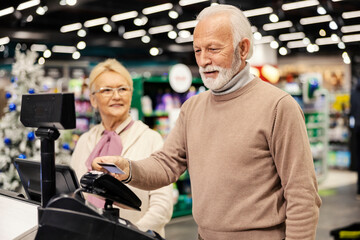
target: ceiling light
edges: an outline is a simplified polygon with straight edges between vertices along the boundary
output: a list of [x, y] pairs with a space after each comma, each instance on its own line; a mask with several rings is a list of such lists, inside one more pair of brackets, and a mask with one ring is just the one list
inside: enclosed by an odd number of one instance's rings
[[152, 56], [157, 56], [160, 52], [158, 48], [154, 47], [152, 47], [149, 52]]
[[45, 62], [45, 58], [41, 57], [38, 59], [38, 64], [43, 65]]
[[43, 44], [32, 44], [30, 48], [31, 51], [36, 52], [45, 52], [43, 51], [47, 50], [47, 46]]
[[181, 22], [177, 24], [177, 28], [179, 29], [183, 29], [192, 28], [196, 27], [196, 26], [198, 22], [198, 20], [190, 20], [192, 21]]
[[331, 21], [329, 24], [330, 29], [335, 30], [339, 29], [338, 28], [338, 26], [335, 21]]
[[43, 53], [43, 57], [45, 58], [49, 58], [51, 55], [51, 51], [48, 49], [46, 49]]
[[295, 41], [291, 41], [287, 43], [287, 47], [291, 49], [294, 48], [302, 48], [307, 46], [309, 44], [304, 43], [304, 41], [302, 40], [299, 40]]
[[192, 42], [193, 40], [193, 35], [190, 36], [186, 38], [180, 37], [180, 36], [175, 39], [175, 42], [178, 43], [183, 43]]
[[70, 6], [72, 6], [76, 5], [77, 1], [78, 0], [66, 0], [66, 4]]
[[87, 27], [87, 28], [96, 26], [106, 24], [108, 22], [108, 18], [104, 17], [99, 18], [90, 20], [84, 22], [84, 26]]
[[269, 15], [269, 20], [274, 23], [278, 22], [279, 21], [279, 17], [275, 14], [273, 13]]
[[180, 6], [185, 6], [199, 3], [204, 2], [210, 1], [208, 0], [180, 0], [179, 3]]
[[325, 15], [323, 16], [319, 16], [303, 18], [300, 19], [300, 24], [303, 25], [315, 24], [317, 23], [328, 22], [332, 21], [332, 17], [329, 15]]
[[32, 0], [30, 1], [24, 2], [18, 5], [17, 10], [21, 11], [22, 10], [36, 6], [40, 4], [40, 0]]
[[259, 32], [255, 32], [253, 35], [254, 39], [256, 40], [260, 40], [262, 38], [262, 34]]
[[0, 45], [4, 45], [9, 43], [10, 42], [10, 38], [8, 37], [2, 37], [4, 38], [0, 38]]
[[111, 21], [115, 22], [125, 20], [134, 18], [138, 16], [138, 12], [136, 11], [129, 11], [131, 12], [127, 12], [114, 15], [111, 17]]
[[142, 10], [142, 13], [145, 15], [147, 15], [155, 13], [164, 11], [169, 10], [173, 8], [173, 4], [169, 3], [164, 3], [166, 4], [162, 4], [151, 7], [145, 8]]
[[322, 28], [319, 32], [319, 35], [323, 37], [326, 36], [326, 31], [323, 29]]
[[338, 44], [338, 48], [341, 49], [345, 49], [346, 47], [344, 43], [345, 42], [339, 42]]
[[33, 17], [34, 16], [30, 15], [26, 18], [26, 22], [28, 22], [28, 23], [33, 21]]
[[282, 9], [285, 11], [287, 11], [295, 9], [303, 8], [308, 7], [315, 6], [319, 5], [319, 2], [316, 0], [308, 0], [306, 1], [300, 1], [291, 3], [287, 3], [282, 5]]
[[258, 31], [257, 27], [255, 26], [251, 26], [251, 30], [253, 34], [254, 32]]
[[332, 39], [334, 38], [328, 37], [326, 38], [319, 38], [315, 40], [315, 43], [318, 45], [326, 45], [337, 44], [339, 43], [339, 39], [337, 40]]
[[274, 49], [280, 48], [279, 47], [279, 43], [276, 41], [274, 40], [270, 42], [270, 47]]
[[177, 35], [176, 31], [169, 31], [168, 33], [168, 37], [171, 39], [176, 39]]
[[169, 16], [169, 17], [173, 19], [177, 19], [179, 17], [179, 13], [177, 11], [173, 10], [171, 10], [171, 12], [170, 10], [168, 14]]
[[74, 31], [78, 30], [82, 28], [82, 24], [80, 23], [75, 23], [71, 24], [65, 25], [60, 28], [60, 32], [65, 33], [67, 32]]
[[318, 52], [319, 50], [319, 46], [315, 44], [308, 44], [306, 48], [309, 53]]
[[76, 50], [77, 49], [73, 46], [66, 46], [58, 45], [54, 45], [52, 48], [52, 52], [63, 53], [74, 53]]
[[47, 6], [40, 6], [36, 9], [36, 13], [39, 15], [43, 15], [47, 12], [48, 8]]
[[317, 9], [317, 13], [321, 15], [325, 15], [327, 12], [324, 7], [320, 6], [318, 6]]
[[254, 43], [256, 45], [270, 43], [273, 41], [274, 41], [274, 37], [272, 36], [264, 36], [259, 40], [255, 40]]
[[79, 41], [77, 45], [77, 49], [81, 50], [85, 49], [86, 45], [87, 44], [83, 41]]
[[281, 47], [279, 50], [279, 54], [284, 56], [288, 54], [288, 50], [284, 47]]
[[74, 53], [73, 51], [72, 58], [76, 60], [80, 58], [81, 55], [80, 52], [76, 51]]
[[142, 17], [135, 18], [134, 20], [134, 24], [137, 26], [141, 26], [145, 25], [148, 21], [148, 18], [146, 16], [142, 16]]
[[269, 14], [273, 12], [273, 9], [270, 7], [263, 7], [265, 8], [261, 8], [249, 10], [243, 11], [243, 12], [246, 17], [250, 17], [262, 15]]
[[16, 10], [12, 7], [8, 7], [10, 8], [6, 8], [2, 10], [0, 10], [0, 17], [3, 16], [11, 14]]
[[303, 39], [305, 36], [306, 35], [302, 32], [294, 32], [296, 33], [292, 33], [280, 34], [279, 36], [279, 40], [283, 41], [287, 41], [299, 39]]
[[189, 31], [185, 30], [182, 30], [180, 31], [179, 32], [179, 37], [184, 38], [188, 38], [192, 35], [191, 34]]
[[345, 42], [355, 42], [360, 41], [360, 34], [355, 34], [351, 35], [345, 35], [342, 37], [342, 41]]
[[331, 0], [334, 2], [339, 2], [344, 0]]
[[110, 24], [107, 24], [103, 25], [103, 31], [107, 32], [108, 33], [112, 31], [112, 26]]
[[302, 40], [305, 45], [307, 45], [311, 43], [310, 39], [306, 37]]
[[356, 25], [343, 26], [341, 29], [341, 32], [346, 33], [356, 32], [360, 31], [360, 24]]
[[356, 10], [358, 11], [343, 12], [342, 14], [342, 18], [347, 19], [353, 18], [357, 18], [360, 17], [360, 10]]
[[126, 39], [130, 39], [144, 36], [146, 33], [146, 31], [142, 29], [138, 30], [137, 30], [126, 32], [123, 34], [123, 38]]
[[164, 25], [150, 28], [148, 31], [149, 33], [153, 35], [153, 34], [157, 34], [171, 31], [172, 29], [173, 31], [173, 26], [169, 24], [168, 25]]
[[151, 39], [148, 35], [145, 35], [141, 37], [141, 41], [144, 43], [148, 43], [152, 40]]
[[79, 31], [78, 29], [77, 35], [80, 37], [85, 37], [87, 35], [87, 31], [84, 29], [80, 29]]
[[272, 23], [264, 24], [263, 27], [264, 30], [267, 31], [279, 29], [292, 27], [293, 25], [291, 21], [281, 21], [283, 22]]

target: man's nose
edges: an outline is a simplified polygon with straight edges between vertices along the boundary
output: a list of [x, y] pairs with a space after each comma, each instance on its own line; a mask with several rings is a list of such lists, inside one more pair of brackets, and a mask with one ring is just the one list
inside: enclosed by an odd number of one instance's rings
[[198, 58], [198, 65], [201, 67], [206, 67], [206, 66], [211, 64], [211, 59], [205, 51], [201, 52], [201, 53]]

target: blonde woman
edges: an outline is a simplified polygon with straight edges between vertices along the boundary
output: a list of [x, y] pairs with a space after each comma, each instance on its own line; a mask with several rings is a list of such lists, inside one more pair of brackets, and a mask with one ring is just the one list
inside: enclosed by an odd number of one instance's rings
[[[162, 147], [163, 143], [162, 137], [156, 132], [140, 121], [134, 121], [129, 114], [133, 90], [133, 82], [131, 76], [124, 66], [114, 59], [109, 59], [98, 64], [92, 71], [90, 75], [90, 88], [91, 94], [90, 99], [92, 107], [99, 111], [101, 118], [101, 123], [93, 127], [87, 132], [81, 135], [77, 143], [72, 157], [71, 164], [79, 179], [87, 172], [91, 170], [91, 165], [92, 161], [95, 157], [109, 155], [120, 155], [124, 157], [139, 160], [147, 157], [152, 153]], [[129, 220], [139, 228], [144, 231], [149, 229], [157, 232], [163, 237], [165, 237], [164, 225], [171, 219], [173, 207], [172, 196], [172, 187], [169, 185], [156, 190], [147, 191], [128, 186], [142, 201], [141, 212], [124, 209], [120, 209], [120, 216]], [[104, 207], [103, 203], [91, 196], [87, 196], [88, 200], [98, 207]]]

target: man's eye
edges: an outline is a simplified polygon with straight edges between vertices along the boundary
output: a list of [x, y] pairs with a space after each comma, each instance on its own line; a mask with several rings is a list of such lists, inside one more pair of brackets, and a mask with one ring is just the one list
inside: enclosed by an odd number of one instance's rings
[[193, 52], [197, 53], [200, 53], [202, 51], [198, 49]]
[[119, 88], [118, 88], [120, 92], [125, 92], [129, 89], [125, 87], [121, 87]]

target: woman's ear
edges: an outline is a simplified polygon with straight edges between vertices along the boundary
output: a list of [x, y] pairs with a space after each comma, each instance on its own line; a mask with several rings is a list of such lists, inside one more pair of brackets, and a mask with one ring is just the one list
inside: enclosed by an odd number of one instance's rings
[[90, 100], [91, 104], [94, 109], [97, 109], [98, 105], [97, 106], [97, 101], [95, 97], [95, 95], [91, 94], [90, 96]]

